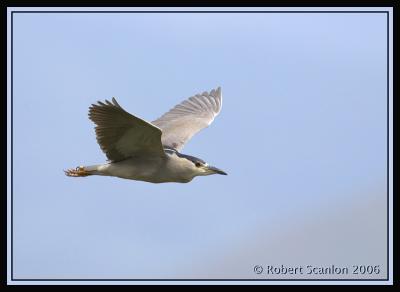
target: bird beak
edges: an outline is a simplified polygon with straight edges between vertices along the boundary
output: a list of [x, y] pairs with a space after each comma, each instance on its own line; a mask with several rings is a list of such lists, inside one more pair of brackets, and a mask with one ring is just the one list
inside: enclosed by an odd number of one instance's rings
[[227, 173], [217, 168], [212, 166], [208, 166], [207, 169], [212, 172], [217, 174], [226, 175], [227, 175]]

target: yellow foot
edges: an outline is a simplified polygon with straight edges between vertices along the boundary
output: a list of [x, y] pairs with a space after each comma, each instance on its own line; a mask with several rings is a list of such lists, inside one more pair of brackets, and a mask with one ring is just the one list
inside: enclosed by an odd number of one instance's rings
[[84, 177], [90, 175], [90, 173], [89, 172], [85, 170], [83, 166], [79, 166], [75, 168], [77, 169], [72, 169], [64, 170], [64, 171], [67, 176], [76, 177]]

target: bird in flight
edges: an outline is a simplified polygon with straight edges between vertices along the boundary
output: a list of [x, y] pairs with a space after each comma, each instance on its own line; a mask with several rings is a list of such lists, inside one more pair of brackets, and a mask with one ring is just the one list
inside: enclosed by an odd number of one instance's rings
[[191, 181], [194, 177], [215, 174], [227, 175], [224, 171], [210, 165], [199, 158], [181, 153], [184, 146], [196, 133], [210, 125], [221, 110], [222, 103], [221, 88], [219, 87], [210, 91], [195, 95], [180, 103], [156, 120], [150, 123], [125, 111], [113, 97], [111, 101], [99, 102], [89, 107], [89, 117], [95, 124], [96, 140], [108, 159], [108, 163], [88, 166], [79, 166], [74, 169], [65, 170], [66, 175], [72, 177], [83, 177], [95, 175], [111, 176], [154, 183], [173, 182], [186, 183]]

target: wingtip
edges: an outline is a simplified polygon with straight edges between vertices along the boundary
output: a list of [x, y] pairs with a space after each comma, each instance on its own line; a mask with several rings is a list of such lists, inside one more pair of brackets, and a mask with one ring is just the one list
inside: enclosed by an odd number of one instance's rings
[[217, 97], [221, 97], [222, 91], [221, 86], [218, 86], [215, 90], [215, 96]]
[[117, 101], [115, 97], [112, 97], [112, 101], [115, 106], [120, 107], [121, 107]]
[[89, 108], [91, 108], [101, 106], [112, 105], [116, 105], [120, 106], [119, 105], [116, 100], [115, 97], [112, 97], [111, 102], [107, 99], [106, 99], [103, 101], [98, 100], [96, 103], [92, 103]]

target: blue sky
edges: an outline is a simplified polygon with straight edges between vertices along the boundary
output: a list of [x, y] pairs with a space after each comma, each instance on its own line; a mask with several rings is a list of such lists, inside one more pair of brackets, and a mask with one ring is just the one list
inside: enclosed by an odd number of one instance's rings
[[[357, 263], [385, 266], [386, 188], [386, 14], [18, 14], [14, 15], [14, 129], [14, 242], [15, 278], [260, 278], [253, 271], [253, 265], [272, 263], [302, 264], [309, 263], [351, 265]], [[211, 126], [194, 137], [181, 152], [196, 156], [226, 171], [228, 176], [197, 177], [190, 184], [153, 184], [107, 177], [68, 178], [62, 169], [105, 162], [105, 157], [96, 142], [93, 125], [86, 115], [90, 104], [114, 96], [127, 111], [149, 121], [154, 120], [184, 98], [222, 86], [223, 109]]]

